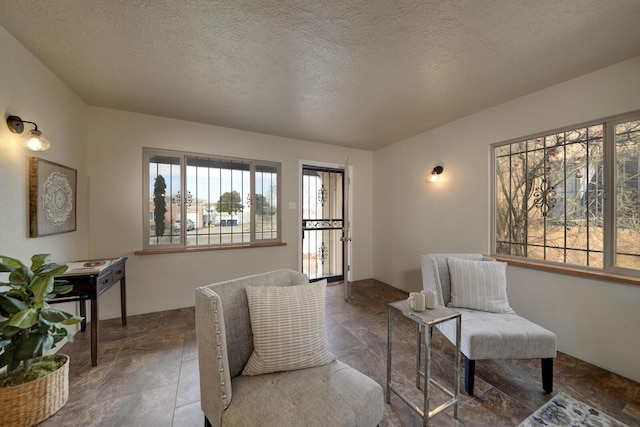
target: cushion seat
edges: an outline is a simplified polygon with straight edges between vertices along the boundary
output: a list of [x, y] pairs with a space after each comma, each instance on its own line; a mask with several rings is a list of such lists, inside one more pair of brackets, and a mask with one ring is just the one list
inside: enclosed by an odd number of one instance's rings
[[236, 406], [231, 404], [224, 413], [222, 419], [222, 426], [283, 426], [287, 425], [324, 426], [374, 426], [381, 420], [383, 408], [378, 404], [383, 398], [380, 385], [360, 372], [339, 361], [335, 361], [328, 364], [312, 368], [254, 376], [238, 376], [232, 380], [233, 399], [243, 403]]
[[[455, 308], [461, 313], [464, 332], [461, 336], [461, 352], [472, 360], [497, 359], [552, 358], [556, 356], [556, 335], [544, 328], [516, 314], [500, 313], [493, 313], [461, 308]], [[436, 327], [452, 342], [455, 342], [455, 332], [456, 327], [454, 322], [446, 322]]]

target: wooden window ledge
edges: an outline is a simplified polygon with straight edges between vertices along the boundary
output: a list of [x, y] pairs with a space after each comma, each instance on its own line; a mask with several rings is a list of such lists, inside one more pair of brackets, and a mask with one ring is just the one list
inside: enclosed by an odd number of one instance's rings
[[235, 245], [221, 246], [199, 247], [164, 248], [139, 250], [134, 252], [135, 255], [154, 255], [159, 254], [182, 253], [225, 250], [258, 248], [273, 247], [285, 246], [288, 244], [284, 242], [278, 242], [274, 243], [258, 243]]
[[526, 268], [536, 269], [551, 272], [576, 276], [581, 277], [610, 281], [635, 285], [640, 285], [640, 277], [619, 274], [598, 270], [591, 270], [556, 264], [550, 264], [532, 260], [519, 259], [493, 254], [488, 256], [502, 262], [506, 262], [511, 265]]

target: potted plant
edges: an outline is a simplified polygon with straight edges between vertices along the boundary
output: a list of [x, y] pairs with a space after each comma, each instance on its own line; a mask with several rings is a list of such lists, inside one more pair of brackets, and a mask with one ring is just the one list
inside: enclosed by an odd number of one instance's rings
[[0, 374], [0, 425], [34, 425], [52, 415], [64, 405], [68, 398], [68, 356], [60, 355], [42, 356], [65, 337], [72, 343], [73, 337], [63, 325], [71, 325], [81, 322], [82, 318], [51, 307], [48, 302], [57, 295], [69, 293], [73, 288], [65, 282], [54, 278], [66, 271], [68, 267], [51, 262], [49, 254], [40, 254], [32, 256], [30, 268], [17, 259], [0, 255], [0, 272], [9, 273], [7, 282], [0, 282], [0, 366], [0, 370], [7, 370]]

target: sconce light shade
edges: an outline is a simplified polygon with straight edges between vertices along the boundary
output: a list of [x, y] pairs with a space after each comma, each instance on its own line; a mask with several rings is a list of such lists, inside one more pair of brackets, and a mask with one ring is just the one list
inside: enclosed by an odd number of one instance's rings
[[50, 146], [50, 142], [45, 138], [44, 138], [39, 130], [34, 129], [29, 131], [28, 135], [29, 135], [27, 140], [24, 145], [27, 148], [33, 151], [43, 151], [47, 150]]
[[25, 147], [33, 151], [42, 151], [46, 150], [50, 147], [50, 143], [47, 139], [43, 137], [41, 131], [39, 131], [36, 123], [30, 121], [26, 121], [17, 116], [9, 115], [6, 120], [8, 127], [12, 133], [22, 134], [24, 130], [24, 123], [34, 124], [34, 128], [28, 132], [28, 136], [24, 144]]
[[439, 180], [439, 176], [443, 173], [444, 169], [443, 166], [439, 166], [434, 167], [429, 178], [429, 181], [432, 182], [436, 182]]

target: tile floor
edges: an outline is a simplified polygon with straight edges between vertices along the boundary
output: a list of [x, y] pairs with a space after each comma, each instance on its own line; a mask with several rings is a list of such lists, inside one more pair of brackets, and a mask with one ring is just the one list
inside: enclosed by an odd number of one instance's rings
[[[88, 333], [79, 333], [74, 343], [65, 345], [60, 351], [71, 356], [69, 401], [57, 414], [42, 423], [42, 427], [65, 426], [154, 426], [203, 427], [203, 417], [199, 404], [199, 385], [193, 308], [182, 309], [129, 317], [127, 327], [122, 327], [118, 318], [100, 322], [99, 366], [91, 368]], [[326, 320], [327, 336], [330, 349], [339, 359], [370, 376], [384, 386], [386, 379], [387, 303], [405, 298], [407, 294], [373, 279], [354, 283], [353, 303], [344, 303], [342, 285], [328, 287]], [[452, 418], [452, 409], [430, 420], [436, 426], [516, 426], [551, 397], [542, 392], [539, 361], [477, 361], [475, 395], [471, 397], [462, 392], [458, 421]], [[629, 380], [559, 352], [554, 365], [554, 392], [562, 391], [597, 408], [630, 426], [640, 426], [640, 384]], [[394, 380], [399, 388], [406, 390], [419, 402], [420, 392], [414, 388], [415, 350], [414, 325], [399, 316], [394, 316]], [[432, 375], [443, 384], [452, 380], [453, 347], [435, 330], [434, 338]], [[422, 420], [403, 402], [395, 396], [387, 407], [381, 426], [419, 426]], [[447, 397], [438, 390], [434, 392], [434, 401]]]

